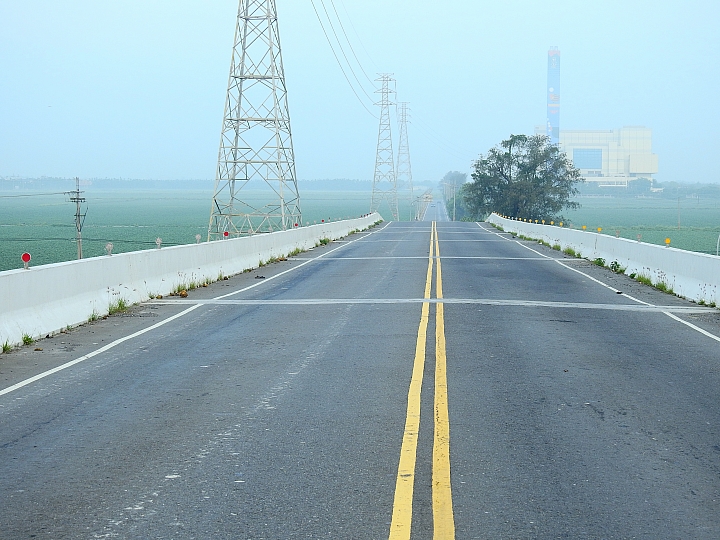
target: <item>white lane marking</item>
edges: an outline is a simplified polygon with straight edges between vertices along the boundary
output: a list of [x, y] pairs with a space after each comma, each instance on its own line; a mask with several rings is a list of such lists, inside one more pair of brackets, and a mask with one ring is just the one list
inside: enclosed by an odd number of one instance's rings
[[120, 344], [164, 325], [200, 307], [200, 303], [191, 307], [177, 314], [155, 324], [149, 327], [114, 341], [98, 349], [71, 361], [39, 374], [15, 384], [0, 391], [0, 396], [10, 393], [32, 383], [84, 361], [115, 347]]
[[673, 319], [683, 324], [704, 335], [716, 341], [720, 342], [720, 337], [717, 336], [687, 321], [683, 320], [671, 313], [666, 311], [663, 311], [664, 314]]
[[[443, 239], [443, 242], [468, 242], [477, 243], [488, 242], [492, 243], [494, 242], [498, 242], [498, 240], [492, 239], [465, 239], [459, 240]], [[373, 240], [372, 243], [379, 242], [397, 242], [399, 239], [384, 239], [380, 240]], [[426, 233], [427, 235], [427, 231], [423, 231]]]
[[[73, 366], [109, 350], [125, 342], [162, 326], [187, 314], [203, 305], [201, 302], [183, 311], [151, 326], [127, 336], [118, 339], [98, 349], [71, 361], [24, 380], [4, 389], [0, 390], [0, 396], [8, 394], [32, 383]], [[270, 277], [257, 283], [234, 292], [219, 296], [212, 300], [219, 300], [241, 293], [261, 285], [312, 262], [311, 259], [292, 268]], [[317, 257], [320, 258], [360, 240], [361, 238], [343, 244]], [[381, 231], [387, 227], [387, 225], [377, 230], [372, 231], [362, 237], [363, 238]]]
[[[539, 252], [525, 245], [518, 241], [514, 241], [519, 245], [542, 256], [558, 262], [563, 267], [578, 273], [599, 284], [617, 293], [620, 291], [600, 281], [577, 269], [567, 266], [562, 260], [553, 258]], [[666, 309], [659, 310], [669, 317], [714, 340], [720, 342], [720, 337], [713, 334], [687, 321], [681, 319]], [[643, 301], [625, 293], [622, 295], [631, 300], [649, 307], [657, 308], [659, 306]], [[478, 223], [478, 224], [484, 231], [486, 229]], [[504, 238], [499, 233], [495, 233], [502, 238]], [[505, 240], [513, 241], [508, 239]], [[712, 311], [717, 311], [713, 309]]]
[[[428, 256], [382, 256], [360, 257], [347, 257], [340, 256], [336, 257], [325, 257], [324, 260], [378, 260], [411, 259], [419, 259], [424, 261], [428, 261]], [[444, 256], [443, 254], [442, 259], [464, 259], [499, 260], [520, 260], [539, 261], [544, 262], [552, 259], [533, 257], [504, 257], [482, 256]], [[294, 260], [302, 260], [313, 261], [318, 259], [316, 258], [294, 258]], [[436, 259], [440, 257], [433, 256], [432, 258]]]
[[174, 305], [235, 305], [258, 306], [284, 306], [370, 304], [400, 304], [423, 303], [464, 304], [479, 304], [497, 306], [536, 307], [591, 309], [646, 312], [707, 313], [717, 313], [716, 309], [707, 307], [655, 305], [615, 304], [545, 301], [498, 299], [450, 298], [445, 297], [440, 299], [410, 298], [317, 298], [273, 300], [239, 299], [230, 300], [216, 299], [197, 300], [193, 299], [155, 300], [152, 304]]

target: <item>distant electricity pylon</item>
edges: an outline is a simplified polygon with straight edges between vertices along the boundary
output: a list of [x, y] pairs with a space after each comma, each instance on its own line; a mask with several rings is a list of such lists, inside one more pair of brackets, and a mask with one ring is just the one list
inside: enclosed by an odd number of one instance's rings
[[[396, 174], [396, 181], [399, 189], [409, 191], [409, 199], [411, 203], [411, 209], [415, 205], [413, 189], [411, 164], [407, 130], [409, 115], [408, 102], [399, 102], [397, 112], [398, 117], [399, 135], [398, 154]], [[417, 219], [417, 215], [413, 215], [410, 219]]]
[[240, 0], [222, 129], [216, 178], [207, 240], [293, 228], [302, 221], [297, 184], [284, 72], [282, 60], [275, 0]]
[[390, 74], [381, 74], [378, 80], [382, 86], [376, 92], [381, 94], [381, 101], [377, 104], [381, 109], [375, 168], [371, 205], [371, 212], [377, 212], [383, 200], [387, 200], [394, 221], [399, 221], [398, 210], [397, 181], [395, 174], [394, 159], [392, 144], [390, 117], [390, 94], [396, 92], [391, 86], [395, 81]]

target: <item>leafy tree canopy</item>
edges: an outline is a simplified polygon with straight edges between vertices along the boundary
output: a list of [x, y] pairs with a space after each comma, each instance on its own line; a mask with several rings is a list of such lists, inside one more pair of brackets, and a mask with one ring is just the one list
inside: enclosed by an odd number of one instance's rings
[[505, 215], [531, 219], [560, 220], [562, 208], [577, 208], [579, 204], [570, 200], [578, 191], [575, 184], [582, 182], [580, 173], [573, 165], [570, 159], [554, 145], [550, 144], [549, 138], [543, 135], [528, 136], [524, 135], [512, 135], [473, 163], [472, 182], [463, 185], [459, 197], [471, 217], [476, 220], [483, 219], [493, 211]]

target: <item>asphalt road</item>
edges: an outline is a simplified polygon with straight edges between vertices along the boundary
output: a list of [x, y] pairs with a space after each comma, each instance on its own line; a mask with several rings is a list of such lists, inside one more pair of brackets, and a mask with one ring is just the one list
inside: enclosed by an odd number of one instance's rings
[[290, 259], [190, 292], [189, 299], [161, 299], [0, 356], [0, 538], [267, 539], [302, 538], [638, 538], [657, 539], [720, 539], [720, 314], [654, 290], [604, 269], [530, 242], [519, 242], [483, 223], [425, 222], [386, 224]]
[[450, 221], [447, 211], [445, 207], [444, 201], [438, 200], [429, 204], [423, 217], [423, 221], [428, 222], [436, 221], [439, 222], [445, 222]]

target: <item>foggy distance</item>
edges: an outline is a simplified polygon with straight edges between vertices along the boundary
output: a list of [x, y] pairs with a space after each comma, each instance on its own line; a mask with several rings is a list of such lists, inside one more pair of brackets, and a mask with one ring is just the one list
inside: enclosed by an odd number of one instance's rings
[[[397, 81], [397, 100], [411, 103], [410, 143], [415, 181], [436, 182], [449, 170], [467, 171], [477, 156], [511, 134], [530, 133], [545, 122], [547, 50], [556, 45], [562, 53], [562, 130], [610, 130], [639, 125], [652, 130], [652, 151], [659, 156], [659, 171], [655, 177], [660, 182], [719, 182], [714, 165], [714, 130], [720, 116], [717, 102], [720, 4], [709, 1], [685, 2], [681, 10], [673, 3], [610, 1], [597, 6], [567, 1], [551, 3], [450, 1], [439, 6], [434, 1], [392, 2], [343, 0], [335, 5], [361, 67], [373, 79], [379, 71], [393, 73]], [[31, 0], [0, 3], [0, 73], [0, 177], [54, 177], [180, 179], [214, 178], [238, 0], [129, 2], [119, 5], [80, 0], [60, 4]], [[363, 89], [349, 73], [357, 98], [340, 70], [310, 2], [277, 1], [299, 180], [341, 178], [372, 180], [377, 131], [376, 109], [374, 89], [355, 64]]]

